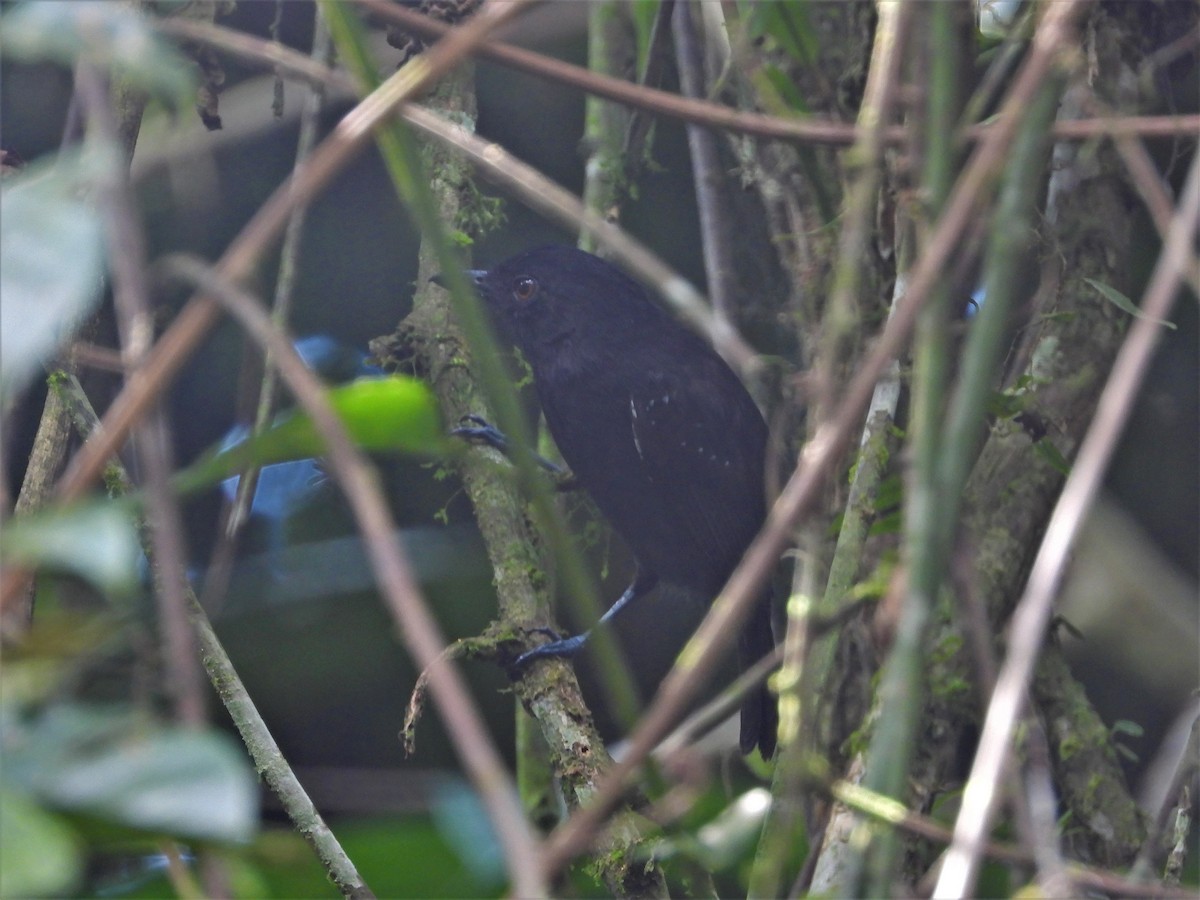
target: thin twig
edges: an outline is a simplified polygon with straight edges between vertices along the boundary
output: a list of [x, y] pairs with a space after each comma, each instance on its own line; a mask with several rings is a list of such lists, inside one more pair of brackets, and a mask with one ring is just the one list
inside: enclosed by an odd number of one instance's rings
[[[1054, 804], [1047, 807], [1046, 799], [1055, 797], [1049, 763], [1050, 753], [1044, 728], [1036, 717], [1026, 716], [1030, 764], [1024, 771], [1024, 785], [1018, 778], [1018, 774], [1011, 765], [1005, 774], [1018, 832], [1025, 850], [1036, 863], [1039, 883], [1047, 896], [1067, 896], [1072, 893], [1062, 888], [1064, 865], [1059, 844]], [[965, 636], [974, 662], [981, 696], [989, 696], [994, 689], [998, 666], [987, 608], [973, 578], [972, 561], [965, 552], [960, 552], [952, 562], [953, 593], [959, 599], [955, 609], [959, 628]]]
[[[841, 803], [863, 815], [934, 842], [947, 845], [952, 839], [951, 831], [931, 817], [915, 812], [892, 800], [875, 795], [856, 784], [845, 781], [836, 781], [825, 789]], [[1066, 865], [1067, 876], [1077, 885], [1117, 896], [1167, 898], [1182, 900], [1195, 894], [1159, 884], [1143, 884], [1102, 869], [1086, 867], [1075, 862]], [[1027, 866], [1034, 864], [1034, 856], [1024, 849], [989, 840], [985, 844], [984, 851], [987, 858], [999, 862]]]
[[[1173, 204], [1167, 188], [1145, 146], [1144, 141], [1134, 134], [1116, 131], [1111, 138], [1127, 170], [1131, 181], [1147, 210], [1162, 240], [1166, 241], [1170, 226]], [[1183, 268], [1183, 276], [1195, 295], [1200, 296], [1200, 268], [1197, 264], [1197, 256], [1193, 253]], [[1091, 101], [1098, 106], [1099, 100], [1093, 96]]]
[[[218, 696], [228, 712], [255, 766], [269, 788], [275, 793], [299, 832], [312, 847], [334, 883], [345, 897], [365, 900], [374, 897], [313, 804], [274, 740], [189, 585], [186, 593], [188, 613], [200, 650], [200, 659]], [[74, 375], [68, 377], [60, 389], [72, 423], [82, 438], [86, 439], [103, 426]], [[120, 493], [131, 494], [135, 487], [118, 461], [113, 468]]]
[[744, 697], [753, 690], [757, 689], [779, 666], [783, 658], [783, 646], [778, 647], [746, 669], [716, 697], [689, 716], [682, 722], [655, 748], [654, 755], [659, 758], [667, 758], [692, 743], [711, 728], [729, 717], [738, 710]]
[[374, 895], [304, 789], [266, 725], [195, 596], [189, 596], [191, 620], [202, 650], [202, 660], [210, 679], [236, 727], [259, 773], [267, 785], [276, 795], [300, 834], [313, 849], [331, 879], [343, 896], [355, 900], [370, 900]]
[[[716, 135], [705, 127], [689, 123], [687, 131], [708, 291], [715, 315], [732, 328], [731, 299], [734, 292], [734, 277], [733, 255], [728, 227], [729, 217], [723, 191], [727, 178], [722, 170]], [[685, 2], [676, 5], [673, 17], [673, 31], [682, 91], [685, 96], [700, 98], [707, 93], [707, 82], [695, 24], [692, 17], [695, 6]]]
[[[656, 87], [661, 81], [667, 60], [671, 18], [675, 0], [660, 0], [649, 37], [644, 68], [639, 77], [638, 84], [643, 87]], [[646, 156], [646, 145], [653, 121], [642, 108], [634, 107], [628, 122], [628, 127], [623, 146], [623, 154], [626, 160], [627, 177], [632, 178]]]
[[68, 368], [82, 367], [124, 375], [126, 368], [119, 351], [82, 340], [77, 340], [69, 346], [63, 358]]
[[1010, 741], [1031, 678], [1056, 596], [1075, 538], [1096, 493], [1162, 331], [1159, 321], [1167, 316], [1191, 250], [1192, 237], [1200, 221], [1200, 155], [1193, 163], [1165, 244], [1140, 306], [1145, 317], [1136, 318], [1119, 352], [1089, 428], [1050, 521], [1023, 594], [1013, 615], [1008, 652], [990, 703], [950, 849], [934, 895], [942, 898], [970, 895], [979, 863], [979, 848], [990, 827], [996, 799], [996, 784], [1010, 752]]
[[[152, 556], [168, 693], [174, 698], [176, 719], [186, 726], [199, 727], [206, 721], [204, 682], [186, 610], [186, 553], [180, 509], [169, 484], [171, 468], [169, 429], [162, 406], [153, 407], [133, 434], [144, 471]], [[105, 224], [104, 235], [122, 346], [122, 358], [132, 378], [146, 359], [153, 339], [153, 317], [145, 271], [145, 243], [130, 191], [127, 165], [117, 165], [99, 182], [97, 196]], [[90, 134], [102, 141], [116, 141], [119, 133], [101, 73], [87, 62], [77, 66], [77, 90]]]
[[[1141, 805], [1150, 818], [1146, 836], [1128, 876], [1135, 882], [1148, 882], [1155, 878], [1155, 869], [1159, 864], [1167, 828], [1171, 825], [1170, 820], [1177, 812], [1181, 795], [1194, 780], [1200, 765], [1200, 704], [1194, 696], [1188, 707], [1191, 720], [1189, 724], [1184, 717], [1177, 718], [1165, 743], [1170, 742], [1182, 718], [1187, 727], [1187, 733], [1176, 753], [1174, 766], [1169, 778], [1162, 778], [1165, 783], [1160, 798], [1142, 796]], [[1159, 768], [1157, 758], [1151, 769]]]
[[[216, 544], [210, 558], [201, 599], [202, 608], [214, 614], [227, 588], [239, 535], [247, 522], [259, 481], [260, 469], [256, 466], [243, 473], [239, 479], [233, 500], [223, 502]], [[308, 208], [306, 204], [298, 204], [291, 213], [282, 244], [272, 308], [272, 319], [282, 326], [290, 319], [299, 250]], [[310, 155], [315, 144], [326, 84], [310, 84], [303, 106], [293, 168], [293, 177]], [[264, 363], [252, 431], [256, 436], [266, 429], [274, 412], [278, 390], [278, 377], [269, 356]], [[314, 5], [314, 35], [310, 57], [326, 65], [331, 61], [331, 45], [329, 30], [318, 6]], [[272, 27], [278, 25], [278, 15]]]
[[523, 898], [546, 895], [539, 872], [537, 843], [523, 818], [510, 777], [456, 667], [443, 656], [446, 643], [425, 603], [405, 553], [395, 536], [397, 527], [380, 494], [377, 475], [365, 456], [352, 444], [319, 379], [305, 365], [286, 336], [280, 332], [254, 298], [230, 283], [215, 268], [193, 258], [177, 255], [162, 261], [168, 270], [198, 285], [205, 293], [224, 305], [261, 347], [276, 359], [280, 373], [301, 406], [308, 412], [326, 444], [330, 473], [343, 489], [358, 523], [373, 571], [398, 630], [419, 668], [428, 670], [430, 691], [460, 759], [481, 797], [505, 851], [514, 892]]

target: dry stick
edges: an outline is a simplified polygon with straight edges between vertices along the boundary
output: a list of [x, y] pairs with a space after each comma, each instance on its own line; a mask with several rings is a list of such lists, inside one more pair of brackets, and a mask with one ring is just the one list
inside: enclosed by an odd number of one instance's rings
[[1060, 583], [1079, 528], [1091, 506], [1146, 369], [1161, 336], [1162, 327], [1157, 320], [1165, 320], [1191, 254], [1192, 236], [1200, 222], [1200, 155], [1193, 162], [1180, 203], [1141, 306], [1144, 316], [1136, 318], [1117, 358], [1071, 472], [1047, 526], [1046, 535], [1030, 572], [1027, 587], [1013, 615], [1008, 652], [990, 703], [950, 848], [935, 890], [935, 897], [960, 897], [971, 893], [979, 863], [979, 850], [994, 813], [999, 778], [1009, 754], [1012, 734], [1023, 704]]
[[[239, 537], [248, 520], [262, 470], [256, 466], [243, 473], [238, 480], [233, 500], [223, 502], [216, 545], [211, 555], [201, 597], [201, 607], [213, 614], [226, 593]], [[299, 204], [293, 209], [284, 233], [272, 305], [274, 321], [285, 324], [290, 320], [298, 257], [308, 209], [307, 205]], [[304, 164], [316, 143], [318, 122], [323, 105], [326, 83], [311, 84], [304, 99], [292, 173]], [[267, 428], [274, 411], [278, 389], [278, 378], [270, 358], [265, 361], [251, 433], [258, 435]], [[319, 6], [313, 5], [314, 33], [310, 56], [326, 64], [331, 56], [331, 38]], [[272, 28], [277, 30], [280, 5]]]
[[[240, 233], [215, 267], [222, 277], [237, 282], [249, 276], [259, 258], [274, 243], [295, 206], [308, 202], [358, 153], [369, 144], [373, 133], [395, 109], [424, 89], [453, 66], [493, 30], [528, 5], [528, 0], [518, 0], [504, 5], [486, 4], [474, 19], [397, 72], [345, 117], [309, 160], [307, 165], [277, 189]], [[109, 458], [122, 446], [134, 422], [141, 418], [219, 318], [219, 306], [210, 298], [198, 293], [184, 307], [168, 329], [162, 335], [140, 369], [131, 373], [126, 385], [105, 413], [104, 430], [81, 448], [58, 483], [54, 496], [60, 503], [78, 498], [95, 481]], [[29, 573], [9, 568], [0, 583], [0, 609], [6, 607]]]
[[67, 349], [63, 356], [69, 365], [94, 369], [102, 371], [124, 375], [126, 368], [122, 361], [118, 351], [82, 340], [76, 339]]
[[[1069, 896], [1072, 892], [1065, 889], [1050, 889], [1045, 873], [1052, 873], [1051, 878], [1060, 878], [1065, 869], [1057, 837], [1054, 807], [1047, 809], [1041, 801], [1053, 794], [1052, 775], [1046, 762], [1049, 757], [1047, 738], [1039, 720], [1031, 716], [1027, 720], [1030, 765], [1026, 767], [1023, 786], [1013, 766], [1007, 768], [1005, 775], [1018, 833], [1029, 857], [1036, 864], [1039, 884], [1046, 896]], [[975, 666], [981, 696], [989, 696], [995, 687], [997, 664], [992, 630], [986, 606], [972, 577], [971, 562], [966, 553], [960, 553], [952, 562], [953, 591], [960, 601], [956, 609], [961, 629], [967, 640]], [[941, 865], [935, 863], [934, 868], [923, 876], [919, 890], [929, 893]]]
[[216, 691], [237, 729], [260, 776], [277, 797], [304, 840], [312, 847], [331, 880], [344, 897], [365, 900], [374, 896], [301, 784], [266, 725], [216, 634], [210, 621], [193, 595], [190, 599], [192, 621], [202, 652], [202, 661]]
[[[1172, 200], [1142, 140], [1132, 134], [1116, 131], [1112, 135], [1115, 146], [1128, 172], [1134, 187], [1141, 198], [1161, 238], [1165, 243], [1169, 231], [1172, 209]], [[1183, 277], [1196, 295], [1200, 297], [1200, 268], [1196, 263], [1197, 257], [1193, 254], [1184, 267]]]
[[345, 897], [363, 900], [374, 896], [301, 784], [266, 725], [217, 636], [208, 617], [192, 596], [192, 620], [203, 652], [202, 659], [212, 681], [253, 760], [256, 770], [276, 796], [305, 841], [311, 846], [334, 884]]
[[[199, 727], [206, 721], [204, 681], [186, 608], [186, 553], [179, 504], [169, 485], [171, 466], [168, 424], [161, 406], [154, 407], [134, 431], [135, 442], [144, 471], [147, 494], [147, 514], [153, 558], [164, 667], [167, 674], [168, 695], [172, 697], [177, 720], [186, 726]], [[146, 358], [153, 339], [153, 319], [145, 270], [145, 243], [129, 188], [128, 167], [123, 161], [101, 179], [96, 195], [105, 224], [104, 236], [122, 347], [122, 359], [131, 375], [135, 374]], [[109, 95], [99, 71], [85, 61], [77, 66], [77, 92], [90, 134], [105, 142], [116, 142], [118, 133]]]
[[731, 717], [739, 708], [745, 696], [760, 686], [779, 666], [783, 658], [783, 647], [779, 645], [744, 671], [715, 698], [690, 715], [673, 730], [654, 750], [654, 757], [666, 759], [690, 746], [705, 732]]
[[768, 572], [790, 538], [793, 523], [818, 499], [819, 489], [858, 430], [878, 376], [903, 347], [922, 302], [943, 270], [991, 187], [1015, 135], [1020, 116], [1050, 70], [1074, 18], [1081, 13], [1085, 0], [1070, 0], [1048, 6], [1045, 21], [997, 119], [971, 157], [954, 188], [926, 250], [913, 269], [908, 290], [838, 404], [838, 416], [821, 426], [805, 449], [797, 467], [770, 512], [765, 525], [670, 672], [628, 742], [627, 753], [601, 784], [592, 806], [582, 809], [550, 836], [545, 862], [547, 873], [556, 873], [566, 862], [585, 849], [591, 835], [616, 802], [628, 779], [711, 673], [723, 653], [728, 649]]
[[523, 817], [509, 774], [472, 702], [464, 680], [443, 653], [446, 644], [423, 599], [406, 555], [396, 539], [396, 525], [381, 497], [377, 476], [363, 454], [351, 443], [321, 384], [254, 298], [222, 278], [217, 270], [193, 258], [177, 255], [165, 261], [171, 271], [180, 274], [222, 303], [253, 339], [275, 358], [280, 372], [299, 404], [308, 412], [327, 447], [330, 473], [336, 478], [348, 500], [360, 528], [372, 568], [399, 631], [418, 667], [428, 671], [431, 692], [458, 754], [488, 810], [505, 853], [514, 892], [521, 897], [546, 896], [538, 870], [538, 847]]
[[[840, 803], [865, 816], [933, 842], [947, 844], [953, 839], [950, 829], [928, 816], [913, 811], [894, 800], [874, 794], [857, 784], [839, 780], [821, 787]], [[1144, 884], [1126, 876], [1116, 875], [1109, 871], [1072, 862], [1066, 865], [1065, 870], [1075, 884], [1118, 896], [1137, 897], [1194, 898], [1195, 893], [1157, 884]], [[1034, 854], [1023, 848], [988, 840], [985, 844], [985, 855], [991, 860], [1021, 866], [1032, 866], [1036, 861]]]
[[[858, 126], [815, 118], [783, 118], [741, 111], [715, 103], [689, 98], [607, 77], [559, 60], [499, 42], [491, 42], [478, 46], [478, 54], [495, 62], [648, 111], [690, 122], [757, 136], [794, 142], [849, 146], [859, 139]], [[1183, 116], [1154, 116], [1081, 120], [1056, 124], [1052, 133], [1055, 138], [1081, 140], [1121, 131], [1152, 137], [1194, 136], [1200, 129], [1200, 115]], [[440, 36], [453, 31], [453, 27], [382, 0], [356, 0], [374, 13], [422, 36]], [[883, 129], [882, 138], [888, 145], [903, 144], [907, 139], [903, 126]], [[965, 138], [980, 142], [996, 124], [978, 124], [965, 129]]]
[[[734, 275], [733, 256], [728, 225], [730, 220], [723, 192], [727, 179], [721, 165], [716, 133], [704, 127], [689, 122], [686, 128], [692, 167], [708, 291], [715, 315], [731, 324], [731, 297], [734, 291]], [[692, 15], [695, 7], [684, 1], [675, 6], [672, 25], [681, 87], [685, 95], [699, 98], [707, 93], [707, 84], [697, 31]]]
[[[651, 87], [661, 82], [668, 55], [668, 44], [674, 0], [661, 0], [650, 31], [644, 69], [640, 74], [639, 86]], [[635, 166], [640, 166], [645, 156], [646, 141], [649, 137], [652, 121], [643, 109], [634, 106], [623, 145], [623, 154], [629, 167], [631, 160], [636, 160]]]
[[[190, 587], [187, 591], [188, 612], [199, 643], [202, 662], [216, 691], [244, 742], [258, 772], [272, 791], [279, 797], [282, 806], [324, 865], [331, 879], [344, 896], [360, 899], [374, 897], [309, 798], [275, 742]], [[60, 389], [71, 421], [79, 435], [84, 439], [102, 427], [99, 418], [75, 376], [70, 375]], [[123, 493], [133, 493], [134, 487], [122, 465], [117, 461], [115, 471]]]
[[1200, 763], [1196, 750], [1200, 748], [1200, 706], [1193, 700], [1191, 707], [1192, 720], [1189, 727], [1189, 733], [1177, 757], [1173, 772], [1155, 808], [1150, 798], [1146, 798], [1144, 804], [1150, 820], [1145, 839], [1129, 872], [1130, 880], [1137, 882], [1150, 882], [1155, 878], [1154, 871], [1156, 859], [1164, 846], [1164, 840], [1170, 819], [1185, 804], [1181, 802], [1187, 785], [1192, 783]]

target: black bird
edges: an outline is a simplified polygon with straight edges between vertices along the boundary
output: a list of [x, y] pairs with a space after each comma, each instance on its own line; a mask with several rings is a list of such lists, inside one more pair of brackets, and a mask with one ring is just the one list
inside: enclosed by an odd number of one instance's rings
[[[634, 553], [638, 567], [632, 584], [604, 615], [603, 622], [663, 581], [712, 600], [722, 587], [765, 520], [764, 467], [768, 431], [759, 410], [735, 374], [706, 342], [657, 306], [640, 285], [600, 258], [567, 246], [549, 246], [524, 252], [488, 270], [470, 272], [500, 333], [519, 348], [532, 369], [536, 390], [549, 430], [570, 470]], [[768, 759], [775, 748], [778, 716], [774, 699], [765, 686], [745, 697], [741, 711], [740, 747], [745, 754], [757, 746]], [[744, 669], [773, 649], [769, 595], [763, 596], [739, 638], [739, 662]], [[587, 633], [538, 647], [517, 660], [521, 665], [542, 657], [574, 655], [588, 638]]]

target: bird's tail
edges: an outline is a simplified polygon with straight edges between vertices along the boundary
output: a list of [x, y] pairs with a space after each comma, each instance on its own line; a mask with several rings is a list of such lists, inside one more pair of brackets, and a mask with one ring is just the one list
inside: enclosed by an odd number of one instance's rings
[[[757, 745], [764, 759], [770, 759], [775, 750], [778, 730], [778, 712], [777, 699], [764, 682], [756, 688], [747, 693], [742, 702], [740, 717], [740, 749], [743, 754], [749, 754]], [[774, 649], [775, 645], [771, 626], [770, 597], [768, 592], [759, 602], [743, 629], [739, 639], [739, 667], [744, 671]]]

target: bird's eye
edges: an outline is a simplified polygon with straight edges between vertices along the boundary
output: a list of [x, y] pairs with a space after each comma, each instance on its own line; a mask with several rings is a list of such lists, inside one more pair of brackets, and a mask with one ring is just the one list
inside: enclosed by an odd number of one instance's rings
[[518, 302], [527, 303], [535, 297], [539, 289], [539, 284], [534, 278], [527, 276], [520, 276], [515, 281], [513, 285], [513, 295]]

